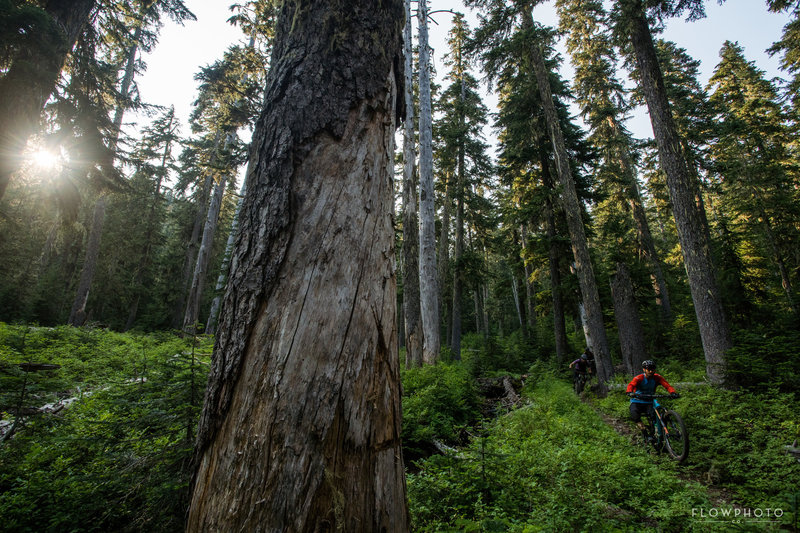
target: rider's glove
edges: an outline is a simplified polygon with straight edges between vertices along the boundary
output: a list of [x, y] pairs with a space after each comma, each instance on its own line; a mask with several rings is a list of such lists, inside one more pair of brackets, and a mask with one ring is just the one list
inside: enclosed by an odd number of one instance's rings
[[633, 391], [629, 391], [631, 392], [627, 392], [627, 395], [632, 398], [636, 396], [637, 393]]
[[679, 393], [675, 392], [674, 392], [670, 394], [670, 398], [675, 399], [679, 398], [680, 397]]

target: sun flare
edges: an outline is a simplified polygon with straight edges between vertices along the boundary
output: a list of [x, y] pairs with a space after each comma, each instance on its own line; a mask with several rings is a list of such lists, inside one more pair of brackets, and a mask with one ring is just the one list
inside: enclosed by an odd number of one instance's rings
[[58, 163], [59, 159], [58, 155], [50, 151], [44, 149], [40, 149], [32, 154], [31, 158], [34, 164], [38, 167], [45, 169], [51, 169], [55, 167]]

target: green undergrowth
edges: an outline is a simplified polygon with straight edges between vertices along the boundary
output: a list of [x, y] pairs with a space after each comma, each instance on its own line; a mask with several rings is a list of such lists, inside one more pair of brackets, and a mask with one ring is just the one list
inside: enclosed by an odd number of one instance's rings
[[[733, 504], [750, 509], [782, 509], [782, 523], [791, 524], [795, 520], [797, 500], [800, 496], [800, 463], [786, 452], [786, 446], [800, 438], [800, 415], [797, 410], [796, 394], [777, 391], [759, 392], [740, 390], [726, 390], [705, 386], [693, 386], [682, 388], [678, 385], [682, 398], [663, 402], [683, 416], [690, 439], [690, 453], [686, 464], [680, 467], [683, 475], [723, 489], [732, 494]], [[596, 405], [608, 414], [623, 419], [628, 419], [628, 399], [622, 393], [612, 393], [607, 398], [595, 400]]]
[[566, 383], [551, 376], [542, 376], [538, 384], [526, 386], [525, 395], [529, 404], [487, 424], [484, 431], [458, 452], [432, 456], [417, 463], [418, 472], [408, 476], [408, 488], [413, 522], [417, 531], [694, 531], [726, 530], [713, 523], [699, 520], [692, 511], [711, 506], [707, 492], [700, 484], [680, 479], [676, 465], [663, 458], [652, 456], [606, 425], [592, 407], [581, 402]]
[[403, 394], [403, 414], [402, 437], [404, 453], [407, 462], [429, 455], [435, 451], [434, 441], [451, 446], [461, 443], [468, 428], [479, 421], [479, 397], [474, 380], [467, 366], [461, 363], [441, 363], [436, 365], [425, 365], [420, 368], [406, 369], [402, 370]]
[[[3, 385], [12, 388], [16, 398], [23, 383], [28, 389], [25, 405], [40, 404], [57, 390], [68, 390], [77, 400], [59, 413], [25, 417], [12, 438], [0, 444], [0, 530], [20, 532], [108, 531], [182, 531], [194, 434], [205, 385], [211, 345], [207, 339], [182, 339], [169, 335], [132, 335], [93, 330], [0, 327], [4, 371]], [[17, 363], [30, 361], [62, 365], [60, 369], [19, 376]]]

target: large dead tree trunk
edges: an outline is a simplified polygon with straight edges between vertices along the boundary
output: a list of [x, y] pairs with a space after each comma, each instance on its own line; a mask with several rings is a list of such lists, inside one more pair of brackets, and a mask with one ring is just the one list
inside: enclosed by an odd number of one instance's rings
[[660, 162], [665, 173], [683, 257], [691, 292], [706, 360], [706, 371], [710, 381], [715, 384], [723, 384], [725, 371], [725, 352], [733, 345], [715, 276], [705, 214], [697, 204], [699, 193], [698, 187], [689, 170], [680, 139], [671, 111], [649, 26], [640, 0], [632, 0], [631, 40], [642, 90], [644, 94], [658, 149]]
[[403, 8], [400, 0], [384, 1], [379, 8], [369, 1], [341, 2], [303, 0], [282, 4], [263, 111], [255, 129], [247, 186], [198, 435], [195, 472], [187, 531], [409, 531], [400, 436], [401, 424], [394, 251], [392, 159]]
[[406, 367], [419, 367], [422, 363], [423, 333], [420, 311], [419, 262], [419, 222], [417, 212], [417, 191], [418, 185], [416, 163], [413, 87], [413, 61], [410, 0], [405, 0], [406, 23], [404, 29], [404, 97], [405, 111], [403, 149], [404, 170], [403, 185], [403, 310], [405, 329]]
[[440, 327], [439, 285], [437, 280], [433, 170], [432, 148], [431, 97], [427, 17], [427, 0], [419, 0], [418, 5], [419, 39], [419, 83], [420, 115], [419, 119], [420, 155], [419, 169], [420, 173], [420, 293], [421, 312], [424, 335], [423, 344], [423, 361], [428, 364], [433, 364], [438, 360], [441, 342]]
[[213, 242], [217, 227], [228, 175], [222, 174], [215, 184], [214, 191], [209, 204], [207, 215], [195, 265], [192, 281], [187, 299], [182, 328], [183, 333], [190, 333], [198, 322], [200, 314], [200, 304], [203, 294], [210, 261]]

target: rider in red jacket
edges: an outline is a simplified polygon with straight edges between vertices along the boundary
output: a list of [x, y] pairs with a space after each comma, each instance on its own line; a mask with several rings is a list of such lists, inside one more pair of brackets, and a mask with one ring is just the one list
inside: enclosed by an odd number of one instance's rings
[[674, 388], [660, 375], [655, 373], [656, 365], [654, 361], [647, 360], [642, 363], [643, 373], [636, 376], [631, 380], [627, 387], [627, 393], [631, 397], [630, 410], [631, 420], [636, 423], [643, 433], [646, 434], [646, 429], [645, 424], [642, 420], [642, 415], [645, 414], [649, 417], [653, 407], [652, 399], [642, 398], [638, 397], [637, 394], [648, 395], [653, 395], [658, 385], [662, 385], [673, 398], [677, 398], [678, 394]]

